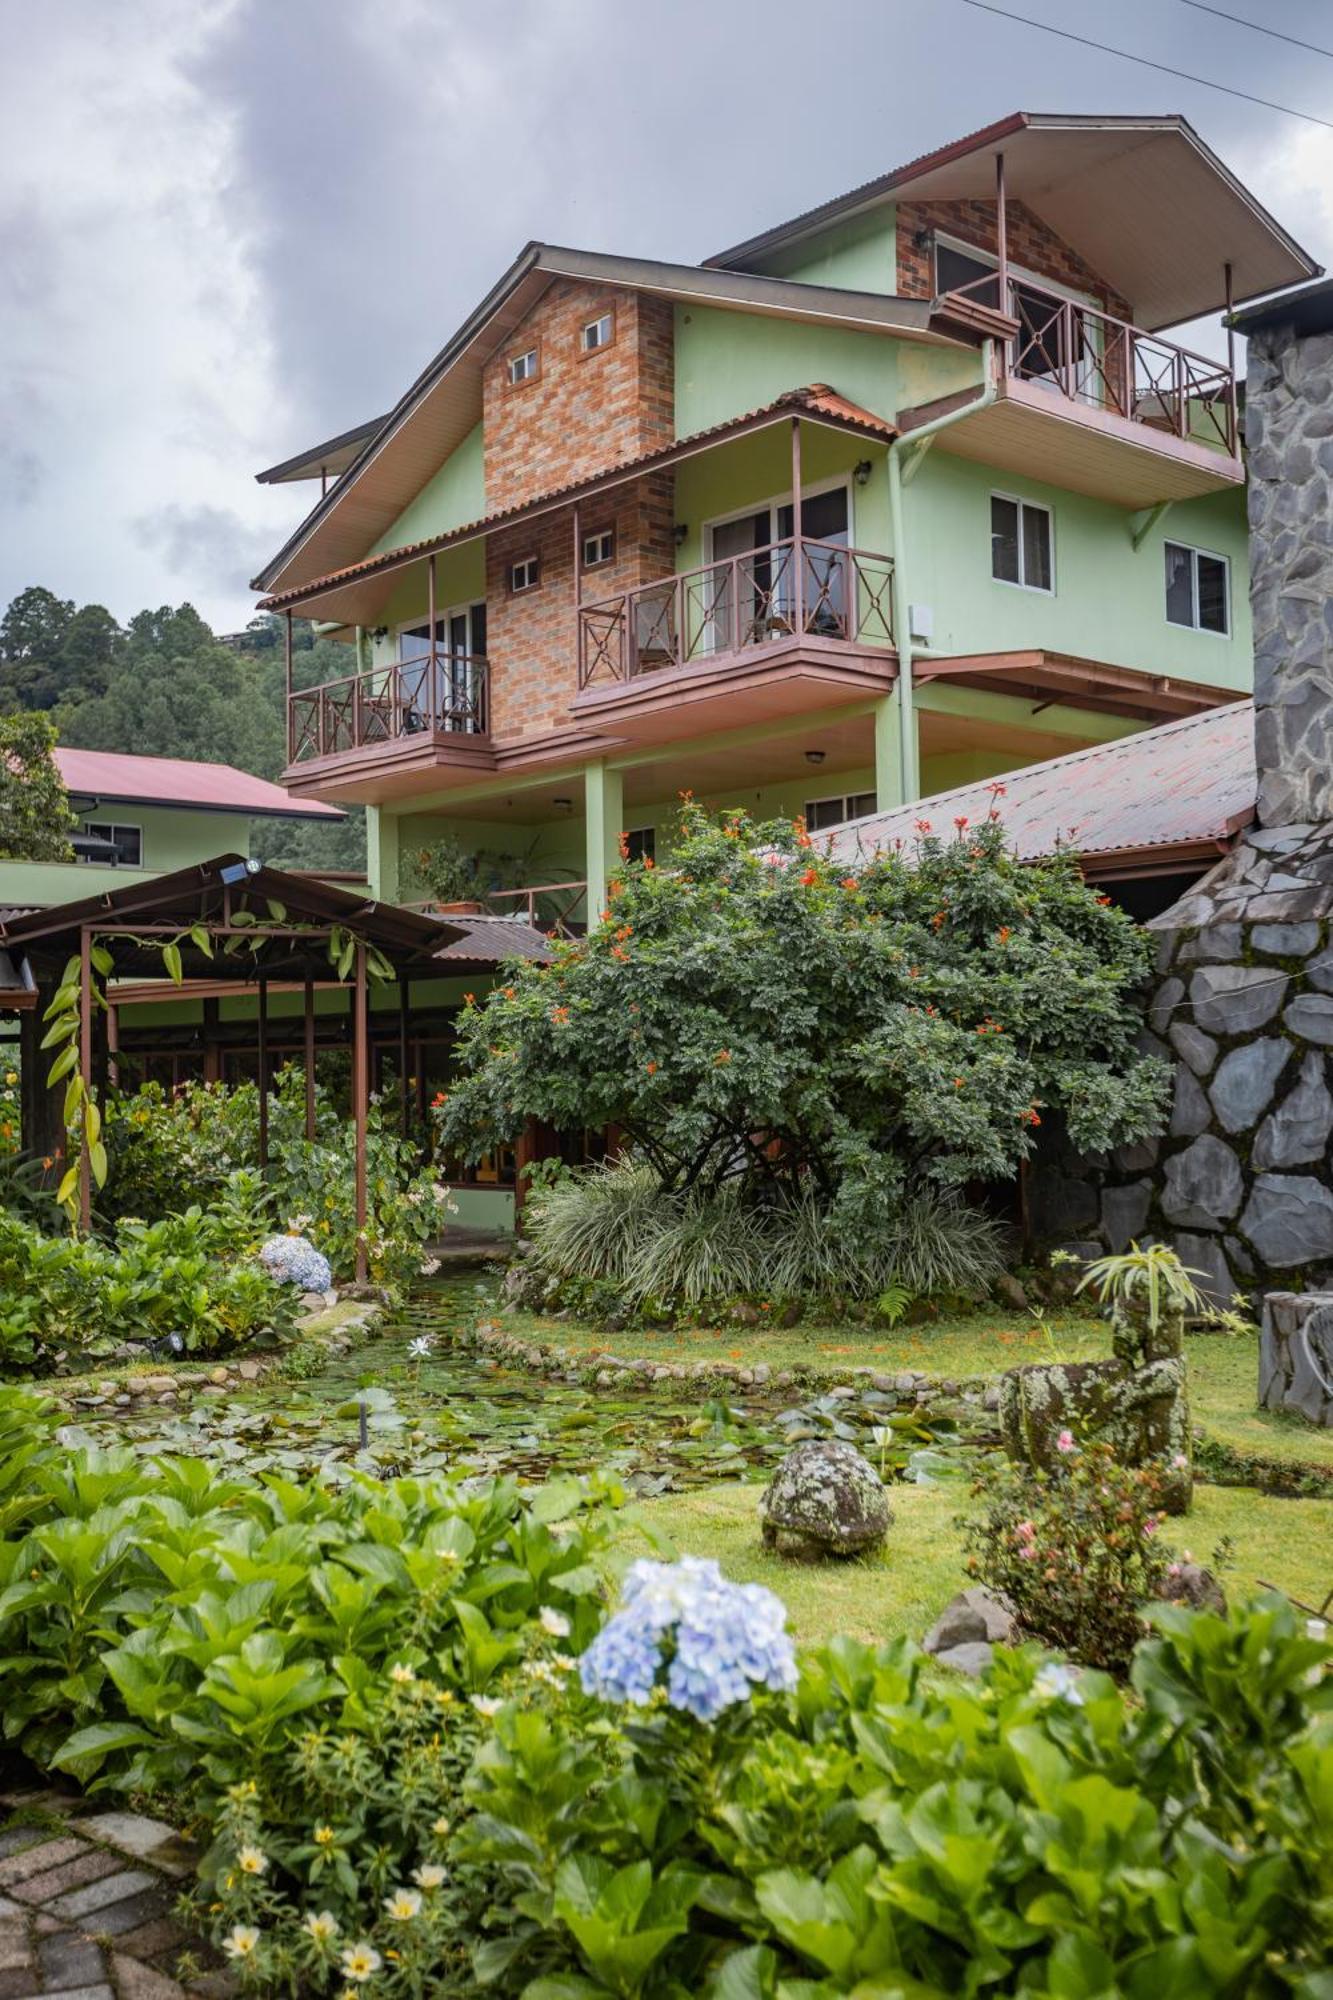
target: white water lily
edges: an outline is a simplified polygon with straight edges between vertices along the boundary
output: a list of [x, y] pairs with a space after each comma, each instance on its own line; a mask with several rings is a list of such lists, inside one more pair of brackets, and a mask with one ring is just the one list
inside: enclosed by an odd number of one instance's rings
[[428, 1359], [434, 1351], [433, 1340], [427, 1335], [422, 1335], [414, 1338], [409, 1342], [407, 1351], [409, 1358], [418, 1361]]

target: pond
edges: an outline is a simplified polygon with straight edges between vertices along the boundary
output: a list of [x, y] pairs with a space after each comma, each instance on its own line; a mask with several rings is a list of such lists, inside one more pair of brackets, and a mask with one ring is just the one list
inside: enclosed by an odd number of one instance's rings
[[764, 1481], [781, 1455], [799, 1439], [833, 1435], [856, 1443], [887, 1478], [958, 1476], [968, 1455], [950, 1419], [932, 1414], [930, 1424], [895, 1408], [896, 1400], [869, 1387], [840, 1387], [794, 1403], [792, 1390], [717, 1385], [705, 1396], [689, 1382], [667, 1382], [621, 1392], [521, 1373], [470, 1352], [464, 1339], [476, 1316], [492, 1306], [492, 1289], [457, 1277], [417, 1294], [378, 1334], [310, 1377], [275, 1379], [246, 1390], [199, 1396], [185, 1412], [150, 1406], [82, 1416], [61, 1435], [128, 1444], [145, 1457], [161, 1452], [202, 1457], [290, 1479], [334, 1483], [359, 1470], [386, 1476], [414, 1472], [482, 1476], [509, 1473], [531, 1484], [557, 1473], [607, 1471], [642, 1498], [718, 1480]]

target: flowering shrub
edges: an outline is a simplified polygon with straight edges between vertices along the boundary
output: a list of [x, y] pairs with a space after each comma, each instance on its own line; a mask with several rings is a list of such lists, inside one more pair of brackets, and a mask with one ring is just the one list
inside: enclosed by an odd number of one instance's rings
[[715, 1560], [687, 1558], [671, 1565], [641, 1559], [632, 1566], [625, 1581], [623, 1606], [606, 1624], [580, 1663], [583, 1690], [612, 1703], [645, 1704], [660, 1687], [670, 1706], [710, 1723], [726, 1708], [747, 1700], [755, 1687], [790, 1691], [796, 1684], [795, 1654], [785, 1627], [785, 1608], [775, 1595], [761, 1586], [728, 1583]]
[[968, 1573], [1008, 1599], [1026, 1631], [1088, 1663], [1123, 1673], [1144, 1630], [1144, 1606], [1162, 1593], [1173, 1554], [1161, 1535], [1164, 1496], [1161, 1475], [1152, 1467], [1122, 1467], [1107, 1444], [1091, 1442], [1081, 1447], [1068, 1429], [1057, 1437], [1058, 1468], [1049, 1473], [1010, 1468], [988, 1469], [975, 1489], [986, 1497], [983, 1515], [963, 1520]]
[[280, 1235], [268, 1238], [258, 1252], [260, 1262], [276, 1280], [296, 1285], [301, 1292], [320, 1293], [330, 1290], [332, 1277], [329, 1261], [305, 1238], [298, 1235]]

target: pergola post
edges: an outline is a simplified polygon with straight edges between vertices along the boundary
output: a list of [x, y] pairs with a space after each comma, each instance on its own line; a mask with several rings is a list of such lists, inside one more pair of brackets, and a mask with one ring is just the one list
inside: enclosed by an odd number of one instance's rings
[[410, 1133], [409, 1086], [410, 1046], [410, 983], [404, 974], [399, 980], [399, 1075], [400, 1097], [400, 1130], [402, 1138], [407, 1139]]
[[86, 1234], [91, 1228], [91, 1160], [89, 1140], [88, 1110], [93, 1083], [91, 933], [85, 923], [80, 928], [80, 1003], [79, 1070], [84, 1092], [81, 1114], [79, 1177], [79, 1205], [80, 1227]]
[[357, 1234], [356, 1281], [364, 1285], [367, 1275], [367, 1168], [368, 1104], [369, 1086], [366, 946], [358, 940], [355, 950], [354, 1017], [352, 1074], [355, 1138], [355, 1217]]
[[316, 1134], [316, 1104], [315, 995], [314, 982], [308, 979], [304, 982], [303, 995], [305, 1139], [313, 1144]]
[[268, 980], [262, 976], [258, 980], [257, 1051], [258, 1065], [258, 1129], [259, 1159], [261, 1171], [267, 1171], [269, 1160], [269, 1123], [268, 1100], [269, 1070], [268, 1015]]
[[118, 1091], [120, 1083], [119, 1062], [119, 1015], [118, 1008], [107, 993], [106, 1026], [107, 1070], [109, 1088]]

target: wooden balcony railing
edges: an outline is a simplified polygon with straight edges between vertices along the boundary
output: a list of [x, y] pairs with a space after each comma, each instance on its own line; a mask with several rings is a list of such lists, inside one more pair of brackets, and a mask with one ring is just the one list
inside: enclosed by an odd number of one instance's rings
[[892, 647], [892, 558], [829, 542], [793, 537], [578, 608], [578, 678], [580, 689], [604, 681], [627, 681], [647, 672], [723, 658], [784, 640], [805, 637], [859, 646]]
[[426, 734], [445, 733], [484, 735], [488, 730], [488, 664], [486, 658], [435, 647], [414, 656], [308, 689], [292, 691], [288, 706], [288, 765]]
[[[1087, 407], [1108, 411], [1184, 440], [1211, 445], [1235, 457], [1238, 445], [1235, 379], [1230, 367], [1022, 278], [1009, 280], [1005, 309], [1018, 323], [1019, 331], [1007, 344], [1007, 373], [1020, 380], [1046, 386]], [[994, 308], [999, 304], [999, 276], [987, 275], [948, 295]]]

